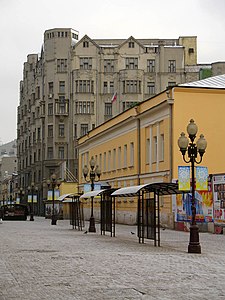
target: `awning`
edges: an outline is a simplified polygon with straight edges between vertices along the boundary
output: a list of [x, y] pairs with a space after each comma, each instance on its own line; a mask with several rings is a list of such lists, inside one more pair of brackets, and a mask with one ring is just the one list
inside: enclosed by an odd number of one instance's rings
[[88, 192], [82, 195], [80, 198], [89, 198], [93, 197], [98, 196], [103, 192], [106, 190], [104, 189], [100, 190], [97, 190]]
[[63, 203], [72, 203], [79, 199], [79, 198], [81, 194], [74, 193], [76, 194], [72, 193], [71, 194], [67, 194], [67, 196], [63, 199]]
[[163, 195], [180, 194], [185, 192], [183, 191], [179, 191], [178, 185], [177, 183], [173, 183], [159, 182], [160, 183], [155, 183], [140, 185], [127, 187], [121, 188], [112, 193], [111, 196], [133, 196], [137, 195], [138, 192], [143, 189], [144, 190], [148, 192], [153, 192], [158, 194], [159, 195]]
[[132, 186], [121, 188], [115, 191], [110, 195], [112, 196], [131, 196], [136, 194], [143, 188], [149, 184], [146, 184], [142, 185]]

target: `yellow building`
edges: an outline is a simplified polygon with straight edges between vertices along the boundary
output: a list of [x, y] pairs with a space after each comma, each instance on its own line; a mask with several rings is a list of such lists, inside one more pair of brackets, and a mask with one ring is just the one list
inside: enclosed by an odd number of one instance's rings
[[[126, 111], [91, 131], [79, 140], [79, 181], [81, 188], [85, 182], [82, 173], [84, 165], [88, 165], [92, 155], [101, 170], [101, 180], [108, 182], [113, 187], [122, 187], [155, 182], [170, 182], [178, 177], [178, 166], [187, 165], [183, 161], [177, 143], [181, 131], [185, 132], [190, 119], [194, 119], [199, 129], [197, 137], [203, 132], [208, 144], [201, 166], [208, 166], [209, 174], [225, 172], [225, 162], [223, 158], [225, 154], [225, 147], [223, 137], [225, 130], [224, 112], [225, 108], [225, 75], [221, 75], [195, 82], [181, 85], [168, 89], [154, 97], [149, 99]], [[117, 200], [117, 222], [126, 223], [136, 223], [136, 204], [135, 199], [124, 199]], [[161, 221], [172, 227], [174, 220], [171, 197], [161, 198]]]

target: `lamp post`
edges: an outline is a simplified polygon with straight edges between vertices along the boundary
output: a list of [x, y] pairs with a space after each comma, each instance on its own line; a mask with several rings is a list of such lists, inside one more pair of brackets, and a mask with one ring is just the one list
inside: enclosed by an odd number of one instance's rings
[[[89, 161], [90, 167], [90, 173], [86, 164], [83, 169], [83, 174], [86, 182], [90, 182], [91, 184], [91, 191], [94, 191], [94, 182], [100, 180], [101, 172], [101, 171], [98, 165], [96, 165], [96, 163], [93, 156], [92, 155], [90, 162]], [[91, 214], [89, 228], [89, 232], [96, 232], [94, 215], [93, 214], [93, 197], [91, 197]], [[87, 178], [89, 172], [89, 181]], [[96, 181], [96, 176], [99, 179], [97, 180]]]
[[31, 206], [30, 217], [30, 221], [34, 221], [34, 198], [33, 200], [34, 196], [34, 192], [35, 188], [34, 185], [35, 185], [33, 181], [31, 184], [31, 188], [29, 185], [28, 189], [29, 193], [31, 190]]
[[51, 187], [52, 189], [52, 212], [51, 225], [58, 225], [56, 224], [57, 222], [57, 216], [55, 214], [55, 188], [59, 187], [61, 183], [60, 180], [56, 180], [56, 175], [54, 174], [52, 174], [51, 179], [47, 181], [48, 188]]
[[[196, 216], [195, 193], [195, 163], [199, 165], [202, 161], [202, 158], [205, 152], [207, 146], [207, 142], [202, 133], [196, 143], [194, 143], [198, 129], [197, 125], [195, 124], [193, 119], [191, 119], [187, 127], [187, 132], [189, 136], [189, 139], [186, 137], [184, 132], [182, 132], [178, 140], [178, 145], [183, 156], [183, 160], [187, 163], [191, 163], [191, 179], [192, 195], [191, 206], [192, 216], [190, 228], [190, 238], [188, 248], [188, 253], [201, 253], [201, 247], [199, 241], [199, 229], [196, 223]], [[188, 159], [185, 158], [186, 150], [188, 155]], [[198, 160], [198, 155], [200, 156], [199, 161]]]

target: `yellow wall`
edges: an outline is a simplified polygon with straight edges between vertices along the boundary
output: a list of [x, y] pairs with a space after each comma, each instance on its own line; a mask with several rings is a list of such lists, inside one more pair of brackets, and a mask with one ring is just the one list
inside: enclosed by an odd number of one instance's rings
[[208, 167], [209, 174], [216, 173], [225, 173], [225, 159], [224, 161], [225, 153], [225, 119], [224, 115], [225, 109], [225, 90], [190, 88], [183, 88], [179, 87], [174, 89], [174, 113], [173, 117], [174, 139], [173, 153], [174, 163], [173, 165], [174, 169], [174, 178], [177, 178], [177, 166], [188, 165], [183, 162], [181, 153], [177, 144], [177, 140], [183, 130], [187, 136], [187, 126], [189, 122], [193, 118], [198, 127], [197, 140], [202, 132], [204, 135], [208, 144], [201, 165]]
[[70, 182], [62, 182], [59, 188], [60, 192], [60, 196], [61, 195], [72, 193], [78, 193], [78, 183]]
[[[170, 167], [169, 165], [170, 153], [170, 139], [169, 135], [170, 127], [170, 115], [169, 117], [170, 106], [167, 102], [167, 96], [165, 92], [147, 101], [141, 103], [138, 107], [130, 109], [117, 117], [105, 123], [92, 131], [87, 135], [79, 140], [79, 181], [81, 184], [85, 183], [82, 174], [83, 167], [85, 164], [89, 166], [89, 161], [93, 155], [97, 163], [101, 168], [101, 181], [108, 181], [114, 187], [121, 187], [151, 182], [152, 173], [154, 172], [154, 178], [160, 176], [159, 181], [166, 181], [166, 178], [162, 178], [161, 172], [168, 172]], [[164, 153], [159, 152], [160, 157], [157, 161], [149, 160], [148, 162], [146, 150], [146, 142], [156, 136], [160, 137], [158, 143], [161, 143], [161, 137], [164, 142]], [[132, 142], [134, 147], [134, 156], [133, 163], [131, 163], [131, 146]], [[125, 144], [127, 147], [127, 164], [124, 166], [124, 160]], [[121, 150], [121, 163], [119, 167], [118, 163], [119, 147]], [[154, 144], [152, 143], [149, 150], [153, 158], [154, 148]], [[114, 149], [116, 149], [116, 161], [115, 168], [113, 163], [114, 159]], [[108, 160], [109, 152], [111, 152], [110, 169], [108, 165]], [[139, 149], [140, 151], [140, 169], [141, 171], [138, 177], [139, 161]], [[106, 169], [104, 166], [104, 158], [106, 154]], [[140, 127], [140, 145], [138, 140], [139, 132]]]
[[[102, 171], [101, 180], [109, 182], [112, 187], [120, 187], [153, 182], [170, 182], [177, 177], [178, 166], [187, 165], [182, 159], [177, 142], [181, 132], [185, 132], [190, 119], [194, 119], [199, 129], [197, 139], [202, 132], [205, 136], [208, 144], [201, 166], [208, 166], [209, 173], [225, 173], [225, 162], [223, 159], [225, 156], [225, 123], [224, 119], [225, 103], [225, 90], [175, 87], [152, 98], [141, 103], [135, 108], [129, 110], [107, 122], [92, 131], [87, 135], [79, 140], [79, 181], [82, 187], [84, 180], [82, 173], [81, 155], [85, 156], [85, 163], [88, 164], [92, 155], [99, 160], [99, 155], [102, 154]], [[122, 216], [135, 214], [136, 206], [136, 200], [130, 202], [129, 198], [121, 198], [117, 204], [117, 210]], [[159, 136], [164, 135], [164, 159], [154, 162], [153, 159], [154, 146], [153, 141], [155, 136]], [[161, 210], [161, 218], [171, 225], [173, 220], [171, 197], [164, 197], [161, 202], [163, 203]], [[116, 165], [115, 169], [108, 171], [103, 169], [103, 161], [104, 151], [108, 155], [108, 151], [111, 151], [111, 166], [112, 164], [114, 147], [116, 150]], [[130, 143], [134, 142], [134, 149], [135, 153], [133, 166], [129, 165]], [[151, 140], [151, 159], [148, 163], [146, 143], [147, 139]], [[127, 167], [123, 167], [124, 144], [127, 144]], [[122, 160], [120, 169], [118, 166], [118, 147], [121, 147], [121, 156]], [[140, 158], [141, 164], [140, 173], [138, 177], [138, 148], [140, 151]], [[140, 146], [138, 142], [138, 130], [140, 124]]]

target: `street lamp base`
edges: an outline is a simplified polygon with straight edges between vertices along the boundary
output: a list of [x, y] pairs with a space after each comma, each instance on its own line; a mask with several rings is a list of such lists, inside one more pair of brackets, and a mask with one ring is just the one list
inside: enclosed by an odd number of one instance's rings
[[90, 217], [89, 232], [96, 232], [95, 224], [95, 220], [93, 216], [91, 217]]
[[188, 253], [196, 253], [201, 254], [201, 246], [199, 242], [199, 229], [197, 225], [191, 225], [190, 228], [190, 239], [188, 247]]
[[57, 225], [57, 220], [54, 216], [53, 218], [52, 216], [51, 225]]
[[34, 221], [34, 219], [33, 215], [30, 215], [30, 221]]

